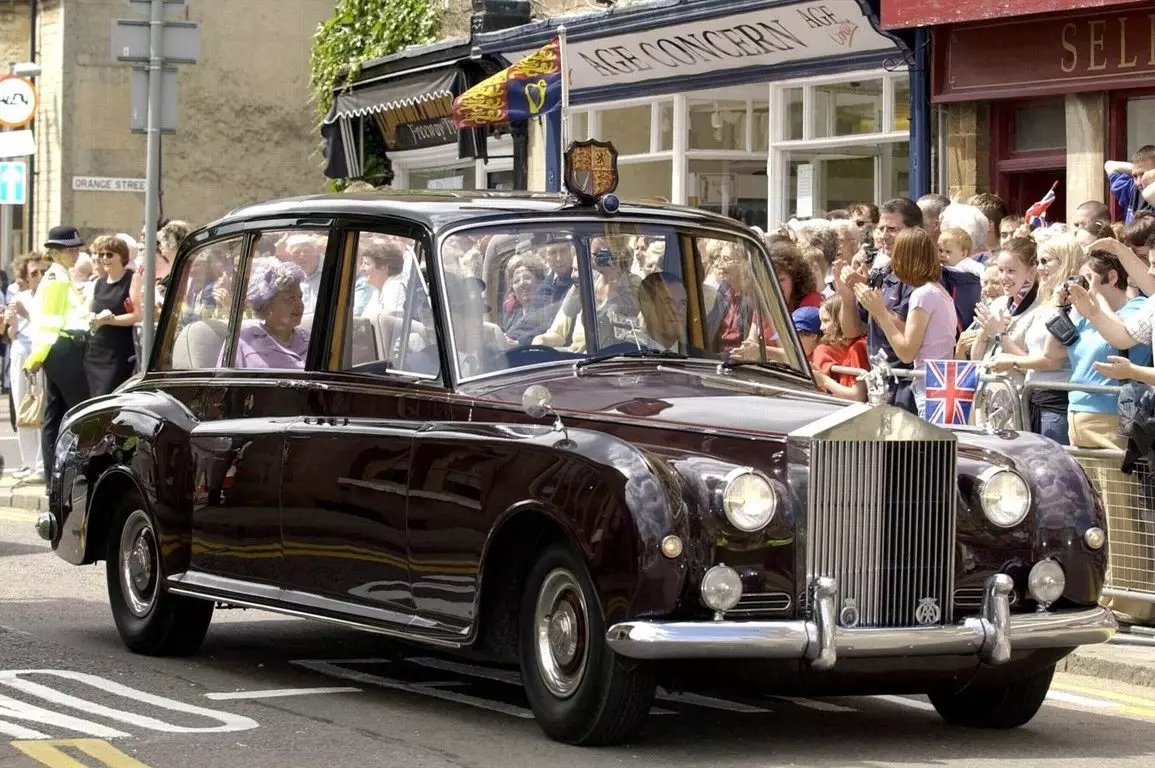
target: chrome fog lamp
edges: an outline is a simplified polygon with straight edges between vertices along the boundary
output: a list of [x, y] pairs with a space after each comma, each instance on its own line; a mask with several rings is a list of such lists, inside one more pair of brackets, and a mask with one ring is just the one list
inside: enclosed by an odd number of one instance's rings
[[1025, 519], [1030, 509], [1031, 499], [1030, 489], [1026, 481], [1017, 471], [1001, 468], [991, 468], [979, 476], [980, 490], [980, 499], [984, 514], [990, 522], [999, 527], [1008, 528], [1018, 525]]
[[1061, 597], [1065, 589], [1065, 575], [1061, 566], [1055, 560], [1047, 558], [1037, 563], [1032, 568], [1028, 577], [1028, 589], [1032, 597], [1039, 603], [1040, 607], [1045, 609]]
[[1106, 533], [1102, 528], [1096, 527], [1089, 527], [1084, 534], [1084, 540], [1086, 544], [1090, 549], [1095, 550], [1101, 549], [1106, 543]]
[[731, 473], [725, 478], [722, 493], [722, 508], [729, 522], [737, 529], [744, 532], [753, 532], [762, 529], [773, 519], [777, 505], [777, 498], [768, 480], [761, 474], [748, 469], [741, 469]]
[[736, 606], [742, 595], [742, 585], [740, 577], [734, 569], [724, 565], [716, 565], [708, 570], [702, 580], [700, 588], [702, 602], [709, 608], [717, 612], [723, 612], [731, 609]]

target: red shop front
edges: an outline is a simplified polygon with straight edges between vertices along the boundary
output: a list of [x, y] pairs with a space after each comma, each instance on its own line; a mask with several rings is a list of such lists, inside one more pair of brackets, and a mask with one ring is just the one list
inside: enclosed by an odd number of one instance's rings
[[961, 0], [948, 4], [943, 0], [883, 0], [883, 26], [932, 26], [932, 101], [974, 120], [947, 120], [949, 126], [974, 126], [975, 142], [946, 137], [953, 176], [950, 186], [967, 192], [968, 164], [973, 162], [975, 191], [989, 189], [1004, 198], [1012, 211], [1022, 211], [1044, 194], [1054, 181], [1060, 181], [1060, 200], [1052, 209], [1057, 220], [1087, 199], [1109, 200], [1102, 166], [1107, 159], [1127, 159], [1142, 144], [1155, 144], [1155, 4], [1098, 0], [1021, 0], [1011, 8], [1028, 15], [1007, 16], [1005, 0]]

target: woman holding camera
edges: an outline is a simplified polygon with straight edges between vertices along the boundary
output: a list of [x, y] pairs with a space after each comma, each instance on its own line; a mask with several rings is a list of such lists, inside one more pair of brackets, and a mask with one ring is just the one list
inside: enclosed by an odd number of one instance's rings
[[[1045, 357], [1046, 342], [1051, 336], [1047, 326], [1059, 311], [1061, 294], [1065, 295], [1065, 286], [1068, 278], [1077, 275], [1085, 257], [1084, 251], [1073, 235], [1065, 234], [1048, 239], [1038, 246], [1037, 268], [1039, 279], [1037, 309], [1024, 319], [1022, 331], [1026, 354], [1015, 354], [1005, 351], [998, 354], [989, 362], [989, 369], [998, 373], [1023, 371], [1022, 365], [1025, 360], [1034, 358], [1039, 360], [1039, 367], [1025, 371], [1025, 381], [1031, 383], [1067, 382], [1072, 374], [1066, 356], [1053, 360]], [[1030, 430], [1050, 438], [1064, 445], [1068, 444], [1068, 392], [1034, 388], [1029, 394], [1031, 419]], [[1053, 364], [1053, 368], [1044, 368], [1048, 364]]]
[[[1116, 346], [1097, 329], [1099, 319], [1108, 315], [1123, 322], [1139, 313], [1145, 299], [1129, 299], [1127, 295], [1128, 281], [1126, 273], [1118, 258], [1105, 250], [1093, 250], [1078, 272], [1086, 285], [1069, 284], [1060, 293], [1061, 304], [1072, 303], [1078, 314], [1071, 314], [1069, 323], [1062, 320], [1067, 313], [1059, 313], [1047, 326], [1051, 336], [1046, 341], [1044, 354], [1020, 361], [1019, 367], [1026, 370], [1051, 370], [1066, 358], [1072, 371], [1071, 384], [1113, 385], [1118, 383], [1098, 370], [1097, 363], [1104, 363], [1116, 353]], [[1069, 444], [1078, 448], [1122, 448], [1126, 445], [1118, 435], [1117, 394], [1070, 392], [1069, 397], [1068, 428]], [[1150, 345], [1134, 348], [1128, 356], [1137, 365], [1150, 365], [1152, 357]]]

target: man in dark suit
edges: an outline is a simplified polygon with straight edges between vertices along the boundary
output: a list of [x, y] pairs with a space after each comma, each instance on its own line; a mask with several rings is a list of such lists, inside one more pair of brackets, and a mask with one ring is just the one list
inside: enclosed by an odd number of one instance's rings
[[656, 350], [684, 354], [693, 357], [707, 358], [712, 357], [704, 350], [691, 346], [687, 340], [687, 293], [681, 279], [668, 272], [660, 271], [649, 274], [641, 283], [638, 297], [640, 310], [644, 323], [644, 329], [649, 338], [649, 348]]

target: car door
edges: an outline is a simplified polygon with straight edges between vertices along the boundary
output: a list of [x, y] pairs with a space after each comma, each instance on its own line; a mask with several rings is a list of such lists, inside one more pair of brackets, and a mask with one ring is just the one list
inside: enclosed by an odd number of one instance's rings
[[[313, 226], [255, 231], [203, 248], [174, 283], [174, 314], [177, 327], [169, 357], [174, 369], [211, 370], [211, 379], [197, 388], [190, 405], [202, 415], [190, 438], [193, 485], [192, 491], [191, 540], [188, 581], [221, 590], [275, 600], [284, 573], [280, 531], [280, 497], [285, 434], [303, 408], [306, 352], [296, 358], [271, 357], [269, 348], [250, 345], [271, 323], [270, 308], [286, 288], [277, 286], [258, 309], [254, 281], [263, 281], [271, 268], [294, 258], [283, 246], [290, 236], [305, 239], [323, 254], [329, 239], [328, 228]], [[294, 328], [308, 349], [308, 313], [303, 313]], [[303, 267], [286, 280], [302, 284], [310, 277]], [[322, 258], [312, 269], [319, 279]]]
[[420, 233], [401, 225], [351, 226], [343, 232], [341, 277], [331, 305], [329, 355], [313, 386], [306, 390], [303, 412], [288, 430], [284, 469], [281, 517], [289, 597], [316, 608], [354, 614], [373, 620], [410, 624], [413, 610], [407, 549], [407, 506], [413, 434], [426, 422], [444, 415], [446, 394], [440, 375], [440, 356], [424, 277]]

